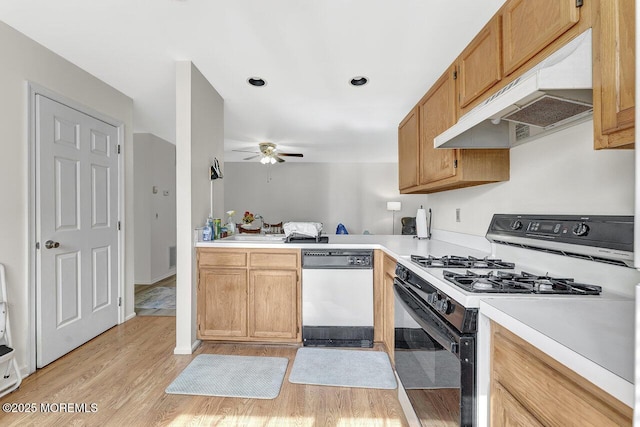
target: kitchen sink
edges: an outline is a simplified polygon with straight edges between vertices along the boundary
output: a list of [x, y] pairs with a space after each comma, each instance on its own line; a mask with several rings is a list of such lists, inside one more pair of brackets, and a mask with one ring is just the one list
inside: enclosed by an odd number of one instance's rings
[[285, 236], [284, 234], [264, 234], [266, 235], [258, 234], [234, 234], [234, 235], [224, 238], [220, 240], [221, 242], [228, 241], [236, 241], [259, 242], [263, 241], [268, 242], [284, 242]]

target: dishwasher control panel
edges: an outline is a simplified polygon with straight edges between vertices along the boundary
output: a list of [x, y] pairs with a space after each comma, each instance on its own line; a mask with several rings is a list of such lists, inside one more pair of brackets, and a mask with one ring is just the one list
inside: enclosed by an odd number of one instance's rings
[[302, 250], [302, 269], [369, 269], [373, 268], [373, 250], [321, 249], [317, 250]]

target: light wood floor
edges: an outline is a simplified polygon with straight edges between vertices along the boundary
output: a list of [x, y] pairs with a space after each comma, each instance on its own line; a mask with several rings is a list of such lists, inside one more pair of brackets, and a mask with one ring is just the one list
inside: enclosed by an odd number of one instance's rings
[[[397, 396], [397, 390], [380, 390], [314, 386], [288, 383], [288, 378], [297, 348], [293, 346], [277, 346], [203, 343], [193, 355], [173, 355], [175, 340], [175, 317], [137, 317], [122, 325], [115, 327], [25, 379], [19, 390], [0, 399], [0, 403], [34, 403], [39, 407], [41, 403], [97, 404], [97, 413], [0, 413], [0, 426], [155, 426], [315, 426], [407, 426]], [[278, 398], [270, 400], [174, 395], [164, 394], [165, 389], [195, 356], [204, 353], [289, 357], [290, 363]]]
[[[172, 275], [151, 285], [135, 285], [135, 296], [136, 300], [144, 291], [147, 291], [157, 287], [176, 287], [176, 275]], [[176, 309], [168, 309], [164, 308], [160, 309], [148, 309], [135, 307], [135, 311], [137, 316], [176, 316]]]

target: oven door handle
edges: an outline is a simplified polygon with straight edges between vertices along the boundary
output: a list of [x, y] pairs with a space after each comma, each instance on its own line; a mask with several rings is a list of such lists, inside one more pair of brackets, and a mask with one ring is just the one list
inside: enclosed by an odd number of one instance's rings
[[396, 298], [407, 312], [418, 324], [430, 336], [447, 350], [455, 355], [459, 360], [460, 356], [460, 335], [449, 326], [428, 308], [421, 307], [424, 317], [417, 314], [406, 302], [403, 298], [410, 298], [420, 306], [424, 306], [412, 296], [409, 293], [398, 281], [394, 281], [394, 291]]

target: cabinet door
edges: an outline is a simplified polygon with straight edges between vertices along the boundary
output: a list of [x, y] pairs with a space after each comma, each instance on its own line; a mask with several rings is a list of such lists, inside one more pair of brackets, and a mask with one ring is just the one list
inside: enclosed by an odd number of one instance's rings
[[508, 75], [577, 23], [580, 16], [579, 9], [576, 5], [576, 0], [511, 0], [505, 8], [503, 18], [503, 55], [504, 75]]
[[[594, 58], [594, 115], [599, 115], [594, 118], [595, 148], [622, 147], [631, 148], [635, 139], [633, 130], [635, 110], [635, 2], [631, 0], [608, 0], [597, 2], [594, 26], [594, 43], [597, 43]], [[599, 117], [601, 123], [596, 123]]]
[[249, 336], [259, 338], [279, 338], [294, 339], [297, 335], [297, 305], [297, 270], [251, 270], [249, 274]]
[[399, 189], [401, 190], [418, 185], [418, 157], [419, 147], [418, 118], [417, 108], [414, 108], [409, 114], [401, 123], [398, 130], [398, 148], [399, 170]]
[[454, 176], [456, 172], [455, 165], [457, 150], [453, 149], [434, 149], [434, 138], [454, 124], [456, 120], [456, 98], [454, 74], [456, 68], [452, 66], [434, 85], [420, 103], [419, 108], [420, 122], [419, 126], [420, 132], [420, 184], [426, 184]]
[[476, 99], [501, 79], [501, 62], [500, 15], [496, 15], [480, 32], [461, 54], [458, 60], [458, 86], [460, 107], [463, 108]]
[[491, 388], [490, 411], [491, 427], [509, 427], [514, 426], [529, 427], [538, 427], [543, 425], [499, 383], [494, 383]]
[[203, 338], [212, 337], [247, 337], [247, 293], [248, 289], [247, 278], [247, 273], [245, 269], [211, 269], [201, 268], [198, 287], [198, 335]]

